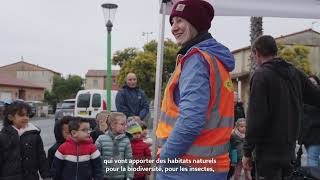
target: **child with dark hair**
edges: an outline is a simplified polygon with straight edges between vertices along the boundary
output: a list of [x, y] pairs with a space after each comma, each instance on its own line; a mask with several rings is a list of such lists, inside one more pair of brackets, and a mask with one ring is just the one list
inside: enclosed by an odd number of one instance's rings
[[102, 164], [100, 156], [100, 152], [98, 151], [93, 143], [92, 139], [89, 134], [90, 134], [90, 124], [88, 120], [79, 117], [75, 117], [70, 120], [69, 125], [69, 131], [71, 135], [58, 149], [55, 154], [52, 166], [52, 172], [54, 180], [68, 180], [72, 179], [81, 180], [103, 180], [102, 169]]
[[70, 135], [68, 124], [69, 122], [72, 118], [72, 116], [64, 116], [61, 120], [57, 120], [55, 124], [54, 130], [55, 140], [56, 138], [56, 143], [48, 149], [48, 159], [50, 167], [51, 167], [54, 157], [55, 154], [57, 150], [60, 146], [62, 144], [63, 144]]
[[4, 126], [0, 133], [0, 179], [7, 180], [39, 180], [39, 173], [44, 180], [50, 178], [50, 171], [49, 166], [44, 149], [42, 140], [40, 134], [40, 129], [35, 126], [29, 122], [29, 117], [31, 113], [31, 107], [26, 103], [22, 101], [16, 101], [12, 102], [7, 102], [4, 112], [4, 119], [3, 124]]

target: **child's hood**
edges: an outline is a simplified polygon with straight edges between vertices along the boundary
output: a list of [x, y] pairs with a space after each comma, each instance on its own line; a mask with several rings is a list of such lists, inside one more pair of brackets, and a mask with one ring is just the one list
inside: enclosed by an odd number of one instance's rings
[[24, 128], [19, 129], [18, 132], [18, 133], [20, 136], [26, 133], [33, 133], [40, 134], [41, 131], [40, 128], [37, 127], [31, 123], [28, 123], [26, 127]]
[[56, 141], [59, 143], [63, 143], [65, 140], [63, 136], [62, 129], [62, 121], [56, 121], [54, 129], [54, 133]]

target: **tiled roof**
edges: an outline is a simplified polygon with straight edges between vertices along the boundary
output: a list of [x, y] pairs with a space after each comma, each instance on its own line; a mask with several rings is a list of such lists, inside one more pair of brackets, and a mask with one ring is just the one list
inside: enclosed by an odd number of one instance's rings
[[[86, 77], [102, 77], [106, 76], [106, 70], [88, 70], [87, 74], [86, 72]], [[112, 70], [112, 76], [117, 76], [119, 74], [119, 70]]]
[[14, 63], [2, 66], [0, 68], [4, 67], [11, 66], [18, 64], [26, 64], [32, 66], [36, 68], [39, 68], [45, 71], [49, 71], [58, 75], [61, 75], [61, 73], [48, 69], [37, 65], [33, 64], [23, 61], [19, 61], [19, 62]]

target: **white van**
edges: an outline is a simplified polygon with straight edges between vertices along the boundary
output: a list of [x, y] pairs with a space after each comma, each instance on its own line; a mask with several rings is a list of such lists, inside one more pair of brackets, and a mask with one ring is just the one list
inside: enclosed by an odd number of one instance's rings
[[[77, 92], [76, 98], [74, 114], [74, 116], [82, 117], [86, 118], [95, 119], [97, 114], [101, 111], [109, 109], [107, 108], [106, 99], [106, 91], [104, 90], [91, 89], [87, 90], [81, 90]], [[111, 111], [116, 111], [116, 107], [115, 103], [116, 95], [118, 91], [112, 90], [111, 93]]]

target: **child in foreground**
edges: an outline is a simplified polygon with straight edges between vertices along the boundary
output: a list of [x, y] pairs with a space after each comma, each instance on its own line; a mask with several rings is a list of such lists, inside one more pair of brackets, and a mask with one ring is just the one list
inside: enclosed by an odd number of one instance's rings
[[[127, 133], [131, 134], [132, 138], [131, 140], [131, 144], [133, 159], [137, 160], [141, 160], [150, 159], [151, 161], [151, 152], [147, 143], [144, 142], [141, 136], [142, 132], [142, 129], [138, 123], [134, 121], [130, 121], [132, 122], [128, 123]], [[144, 180], [149, 179], [150, 172], [146, 171], [141, 171], [143, 172], [134, 172], [134, 180]], [[151, 166], [151, 164], [142, 163], [138, 163], [134, 165], [137, 169], [140, 165], [140, 167], [147, 168]]]
[[90, 124], [88, 120], [78, 117], [74, 117], [69, 123], [69, 130], [71, 135], [59, 148], [55, 153], [55, 157], [53, 161], [52, 168], [53, 180], [69, 180], [73, 179], [80, 180], [103, 180], [102, 168], [102, 164], [100, 156], [100, 152], [98, 151], [93, 143], [93, 141], [89, 134], [91, 130], [90, 129]]
[[[122, 179], [133, 179], [134, 173], [128, 169], [134, 166], [128, 161], [132, 159], [132, 151], [129, 138], [126, 136], [125, 131], [127, 126], [127, 122], [126, 117], [123, 113], [116, 112], [112, 112], [109, 118], [109, 122], [110, 126], [108, 131], [104, 134], [99, 136], [95, 143], [98, 149], [101, 153], [102, 161], [108, 163], [103, 163], [104, 175], [105, 180]], [[126, 163], [116, 163], [115, 160], [126, 161]]]
[[29, 116], [31, 113], [31, 107], [26, 103], [22, 101], [11, 101], [6, 103], [4, 114], [3, 128], [0, 133], [0, 180], [39, 180], [39, 172], [43, 179], [49, 179], [51, 175], [50, 176], [50, 171], [49, 166], [44, 149], [42, 140], [40, 134], [40, 129], [35, 126], [29, 122]]

